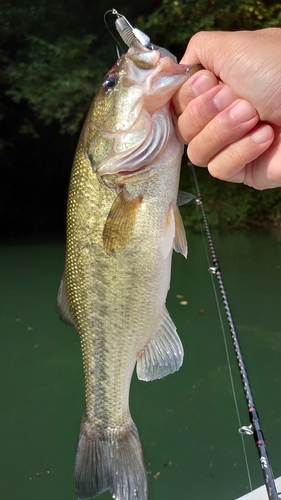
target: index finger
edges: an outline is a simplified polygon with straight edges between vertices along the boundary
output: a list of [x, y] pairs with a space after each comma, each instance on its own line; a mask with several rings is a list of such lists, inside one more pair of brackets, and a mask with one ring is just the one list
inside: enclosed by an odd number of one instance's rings
[[218, 80], [212, 72], [202, 69], [191, 76], [180, 88], [176, 93], [173, 98], [173, 105], [176, 112], [177, 116], [181, 114], [185, 109], [190, 102], [196, 97], [206, 92], [218, 84]]
[[218, 31], [214, 32], [207, 32], [198, 32], [191, 38], [188, 44], [184, 55], [180, 63], [185, 64], [202, 64], [207, 69], [219, 77], [221, 76], [222, 69], [228, 61], [229, 55], [226, 50], [229, 46], [229, 43], [232, 47], [236, 35], [231, 32], [222, 32]]

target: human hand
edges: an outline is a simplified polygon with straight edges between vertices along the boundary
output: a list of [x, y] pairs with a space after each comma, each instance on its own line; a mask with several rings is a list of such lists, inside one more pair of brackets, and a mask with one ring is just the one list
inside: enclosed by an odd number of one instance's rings
[[212, 176], [235, 182], [242, 182], [257, 189], [262, 189], [281, 186], [281, 29], [273, 28], [250, 32], [204, 32], [196, 34], [190, 41], [185, 54], [181, 62], [187, 64], [201, 64], [207, 69], [196, 73], [184, 84], [174, 97], [174, 106], [179, 117], [177, 125], [179, 137], [188, 144], [188, 156], [193, 163], [200, 166], [207, 166]]

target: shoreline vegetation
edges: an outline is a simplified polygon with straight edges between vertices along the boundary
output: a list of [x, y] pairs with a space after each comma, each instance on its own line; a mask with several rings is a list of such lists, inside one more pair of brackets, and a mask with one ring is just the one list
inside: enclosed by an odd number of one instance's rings
[[[259, 191], [244, 185], [222, 181], [214, 178], [210, 175], [206, 168], [195, 167], [202, 198], [209, 224], [213, 228], [219, 228], [223, 230], [250, 230], [256, 228], [261, 228], [265, 230], [281, 230], [281, 189], [278, 188]], [[180, 208], [185, 228], [192, 229], [196, 232], [200, 230], [200, 225], [198, 217], [197, 210], [192, 210], [189, 204]], [[184, 158], [182, 166], [180, 184], [180, 189], [196, 195], [195, 187], [193, 183], [188, 165], [188, 161]]]
[[[1, 189], [0, 210], [3, 237], [31, 234], [63, 234], [65, 226], [65, 208], [70, 171], [78, 138], [86, 113], [103, 77], [116, 61], [116, 45], [103, 22], [104, 13], [113, 7], [111, 1], [107, 0], [97, 5], [91, 0], [80, 2], [76, 0], [2, 0], [0, 8], [2, 23], [0, 38], [0, 182]], [[124, 0], [117, 0], [113, 6], [135, 26], [147, 33], [156, 44], [167, 48], [180, 58], [190, 37], [199, 30], [249, 30], [281, 25], [281, 3], [271, 0], [230, 0], [226, 5], [225, 0], [144, 0], [141, 4], [129, 3]], [[210, 225], [222, 229], [281, 228], [281, 189], [275, 189], [259, 192], [244, 186], [222, 182], [212, 178], [206, 169], [196, 169]], [[185, 225], [196, 230], [198, 223], [197, 214], [188, 206], [182, 210]], [[180, 189], [194, 192], [184, 159]], [[114, 33], [114, 16], [107, 15], [107, 24]]]

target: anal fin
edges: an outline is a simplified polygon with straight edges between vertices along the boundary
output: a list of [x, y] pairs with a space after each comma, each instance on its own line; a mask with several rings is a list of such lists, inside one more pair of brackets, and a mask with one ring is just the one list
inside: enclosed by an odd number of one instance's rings
[[183, 347], [180, 339], [177, 333], [176, 328], [166, 308], [162, 318], [162, 319], [157, 329], [153, 335], [150, 341], [146, 346], [137, 362], [137, 368], [136, 366], [137, 375], [140, 380], [148, 381], [158, 379], [175, 372], [181, 367], [183, 360]]

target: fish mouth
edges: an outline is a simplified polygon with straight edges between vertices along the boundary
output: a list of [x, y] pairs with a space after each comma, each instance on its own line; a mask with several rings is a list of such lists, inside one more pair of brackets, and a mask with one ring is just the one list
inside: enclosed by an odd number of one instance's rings
[[144, 165], [139, 167], [134, 170], [122, 170], [117, 172], [116, 174], [119, 176], [126, 176], [133, 175], [140, 172], [144, 170], [146, 170], [150, 168], [148, 165]]
[[130, 49], [127, 54], [126, 58], [127, 64], [127, 79], [142, 87], [143, 103], [146, 110], [152, 115], [168, 103], [173, 95], [184, 82], [189, 78], [188, 73], [191, 68], [187, 65], [175, 63], [171, 58], [166, 56], [161, 57], [159, 51], [144, 52], [144, 53]]
[[116, 189], [117, 186], [119, 188], [129, 181], [127, 180], [129, 179], [133, 179], [134, 177], [138, 177], [139, 173], [141, 175], [146, 174], [153, 170], [151, 166], [146, 164], [134, 170], [121, 170], [112, 174], [105, 174], [101, 176], [104, 183], [107, 187], [115, 189]]

